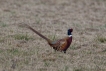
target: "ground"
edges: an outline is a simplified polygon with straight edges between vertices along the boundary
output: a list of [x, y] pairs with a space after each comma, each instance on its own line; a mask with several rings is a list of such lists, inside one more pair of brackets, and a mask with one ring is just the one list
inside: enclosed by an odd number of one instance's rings
[[[0, 71], [106, 71], [106, 0], [0, 0]], [[45, 36], [52, 40], [62, 38], [67, 36], [67, 29], [72, 28], [73, 28], [73, 41], [71, 45], [65, 54], [61, 52], [56, 52], [48, 45], [46, 41], [33, 32], [27, 28], [23, 26], [19, 25], [21, 24], [28, 24]]]

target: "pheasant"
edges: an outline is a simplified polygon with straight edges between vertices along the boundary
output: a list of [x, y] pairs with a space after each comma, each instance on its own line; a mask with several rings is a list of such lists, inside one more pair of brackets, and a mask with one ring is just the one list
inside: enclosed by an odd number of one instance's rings
[[65, 54], [67, 50], [72, 42], [72, 35], [73, 29], [68, 29], [67, 34], [68, 36], [62, 39], [60, 39], [53, 41], [49, 39], [34, 29], [30, 26], [26, 24], [27, 28], [29, 28], [31, 30], [44, 39], [45, 39], [50, 46], [54, 48], [53, 49], [57, 51], [61, 51], [62, 53], [62, 50]]

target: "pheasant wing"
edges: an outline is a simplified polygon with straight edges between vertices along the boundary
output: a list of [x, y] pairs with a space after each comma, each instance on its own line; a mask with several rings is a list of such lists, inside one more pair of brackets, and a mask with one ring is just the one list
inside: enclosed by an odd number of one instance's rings
[[61, 40], [52, 41], [51, 46], [56, 50], [61, 50], [65, 45], [66, 47], [67, 43], [66, 39], [59, 39]]

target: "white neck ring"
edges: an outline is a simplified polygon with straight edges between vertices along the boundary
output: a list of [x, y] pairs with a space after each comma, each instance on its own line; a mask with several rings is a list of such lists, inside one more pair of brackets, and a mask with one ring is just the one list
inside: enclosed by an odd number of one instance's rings
[[69, 35], [69, 37], [72, 37], [72, 35]]

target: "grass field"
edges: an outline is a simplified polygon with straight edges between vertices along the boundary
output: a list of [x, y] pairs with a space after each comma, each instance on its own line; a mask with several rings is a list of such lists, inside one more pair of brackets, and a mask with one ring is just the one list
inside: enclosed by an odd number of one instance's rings
[[[0, 71], [106, 71], [106, 0], [0, 0]], [[46, 41], [37, 35], [27, 28], [23, 27], [18, 24], [28, 24], [50, 39], [52, 39], [52, 40], [61, 38], [67, 36], [67, 29], [72, 28], [73, 28], [73, 41], [70, 47], [65, 54], [61, 52], [55, 52], [49, 45], [48, 46]]]

